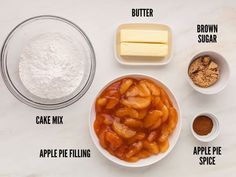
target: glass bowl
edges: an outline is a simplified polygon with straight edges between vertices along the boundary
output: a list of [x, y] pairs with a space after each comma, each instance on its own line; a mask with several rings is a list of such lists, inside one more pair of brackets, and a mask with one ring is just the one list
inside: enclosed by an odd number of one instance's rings
[[[1, 71], [3, 79], [7, 87], [12, 94], [18, 99], [22, 102], [33, 107], [40, 109], [57, 109], [65, 107], [70, 105], [82, 97], [86, 92], [89, 88], [93, 80], [95, 72], [96, 63], [94, 50], [88, 38], [84, 32], [75, 24], [66, 19], [60, 17], [48, 15], [43, 15], [30, 18], [24, 21], [15, 27], [10, 33], [7, 37], [3, 45], [1, 53]], [[59, 33], [68, 36], [76, 42], [80, 44], [80, 48], [77, 48], [83, 53], [84, 57], [84, 73], [80, 84], [75, 91], [68, 95], [64, 97], [56, 99], [47, 99], [38, 97], [29, 92], [23, 84], [19, 76], [19, 66], [20, 56], [22, 51], [32, 38], [36, 36], [45, 33]]]

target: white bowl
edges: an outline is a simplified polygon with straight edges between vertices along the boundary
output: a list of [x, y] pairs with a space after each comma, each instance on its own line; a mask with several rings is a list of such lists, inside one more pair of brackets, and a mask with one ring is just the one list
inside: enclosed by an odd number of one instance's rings
[[[196, 55], [193, 56], [189, 63], [187, 70], [187, 78], [191, 86], [197, 91], [204, 94], [215, 94], [223, 90], [226, 86], [228, 82], [230, 75], [230, 69], [227, 60], [221, 55], [215, 52], [211, 51], [203, 51], [205, 52], [201, 52]], [[197, 58], [201, 56], [206, 56], [206, 55], [211, 57], [219, 66], [220, 70], [220, 76], [217, 82], [211, 86], [206, 88], [198, 87], [200, 86], [195, 85], [191, 79], [188, 74], [188, 69], [191, 63]]]
[[[202, 142], [209, 142], [214, 140], [219, 135], [220, 129], [220, 125], [218, 120], [216, 116], [212, 113], [203, 112], [199, 114], [198, 114], [192, 119], [191, 126], [191, 131], [194, 137], [198, 140]], [[212, 119], [213, 125], [212, 131], [209, 134], [205, 135], [201, 136], [203, 135], [198, 135], [193, 129], [193, 124], [194, 120], [199, 116], [206, 116]]]
[[[95, 98], [93, 105], [92, 105], [89, 123], [90, 134], [95, 145], [100, 152], [108, 159], [113, 162], [122, 166], [131, 167], [142, 167], [147, 166], [159, 161], [168, 155], [175, 145], [179, 137], [181, 129], [182, 123], [182, 122], [179, 105], [175, 97], [174, 96], [172, 91], [162, 82], [150, 76], [145, 75], [141, 74], [127, 74], [129, 75], [124, 75], [117, 78], [111, 81], [102, 88]], [[169, 148], [165, 153], [161, 153], [157, 155], [154, 155], [145, 159], [140, 160], [134, 163], [130, 163], [119, 159], [116, 157], [112, 155], [100, 145], [98, 138], [94, 130], [93, 126], [95, 119], [96, 114], [95, 111], [95, 102], [97, 98], [104, 90], [108, 86], [112, 83], [126, 77], [131, 77], [149, 79], [156, 83], [165, 89], [178, 113], [178, 122], [176, 128], [173, 133], [170, 137], [169, 139], [170, 143], [170, 147]]]

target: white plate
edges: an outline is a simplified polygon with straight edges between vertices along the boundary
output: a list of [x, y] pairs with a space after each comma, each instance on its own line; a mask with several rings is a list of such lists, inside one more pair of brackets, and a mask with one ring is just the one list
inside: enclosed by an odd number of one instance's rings
[[[180, 133], [182, 124], [182, 120], [179, 105], [171, 90], [162, 82], [150, 76], [141, 74], [128, 74], [119, 77], [111, 81], [102, 88], [95, 98], [92, 106], [90, 115], [89, 124], [90, 134], [95, 145], [100, 152], [108, 159], [117, 164], [128, 167], [142, 167], [150, 165], [159, 161], [168, 155], [175, 145], [178, 140]], [[164, 88], [172, 102], [177, 111], [178, 115], [178, 122], [176, 128], [173, 133], [169, 138], [170, 147], [169, 148], [165, 153], [161, 153], [157, 155], [154, 155], [145, 159], [143, 159], [133, 163], [131, 163], [121, 160], [116, 157], [112, 155], [100, 145], [99, 140], [94, 130], [93, 124], [94, 124], [96, 114], [95, 111], [95, 102], [98, 96], [112, 83], [116, 82], [116, 81], [127, 77], [131, 77], [149, 79], [161, 86], [163, 88]]]
[[[114, 47], [115, 55], [116, 60], [121, 64], [126, 65], [165, 65], [169, 63], [171, 59], [172, 51], [172, 32], [169, 26], [161, 24], [155, 24], [149, 23], [151, 24], [143, 23], [132, 23], [130, 24], [123, 24], [119, 26], [116, 32], [115, 39]], [[119, 43], [120, 45], [119, 36], [119, 32], [121, 28], [123, 29], [127, 28], [132, 29], [144, 29], [163, 30], [167, 30], [169, 35], [168, 44], [168, 55], [164, 58], [157, 58], [139, 57], [124, 57], [119, 55]]]

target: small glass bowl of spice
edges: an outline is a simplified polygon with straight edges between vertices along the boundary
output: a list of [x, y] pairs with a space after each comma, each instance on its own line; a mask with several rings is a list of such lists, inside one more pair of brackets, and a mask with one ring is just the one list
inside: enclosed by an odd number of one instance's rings
[[199, 114], [194, 117], [191, 123], [191, 130], [194, 137], [200, 141], [205, 142], [209, 142], [215, 139], [219, 134], [220, 129], [219, 122], [215, 115], [211, 113], [207, 113], [205, 112]]
[[230, 71], [229, 66], [226, 59], [224, 57], [217, 53], [212, 51], [205, 51], [193, 56], [189, 64], [187, 73], [188, 75], [188, 80], [191, 86], [197, 91], [204, 94], [215, 94], [219, 92], [225, 88], [227, 84], [229, 79]]

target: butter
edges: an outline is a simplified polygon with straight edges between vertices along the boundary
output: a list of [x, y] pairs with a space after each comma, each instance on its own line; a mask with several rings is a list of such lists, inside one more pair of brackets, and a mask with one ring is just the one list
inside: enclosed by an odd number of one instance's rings
[[120, 42], [132, 42], [149, 43], [168, 43], [168, 31], [166, 30], [148, 30], [136, 29], [121, 29], [120, 32]]
[[120, 43], [120, 55], [123, 56], [139, 56], [156, 57], [164, 57], [168, 55], [168, 45], [166, 44], [148, 43], [133, 43], [124, 42]]
[[120, 63], [130, 65], [162, 65], [167, 64], [170, 60], [171, 51], [172, 47], [172, 35], [171, 30], [167, 25], [159, 24], [132, 23], [130, 24], [123, 24], [118, 27], [116, 35], [116, 51], [117, 59]]

